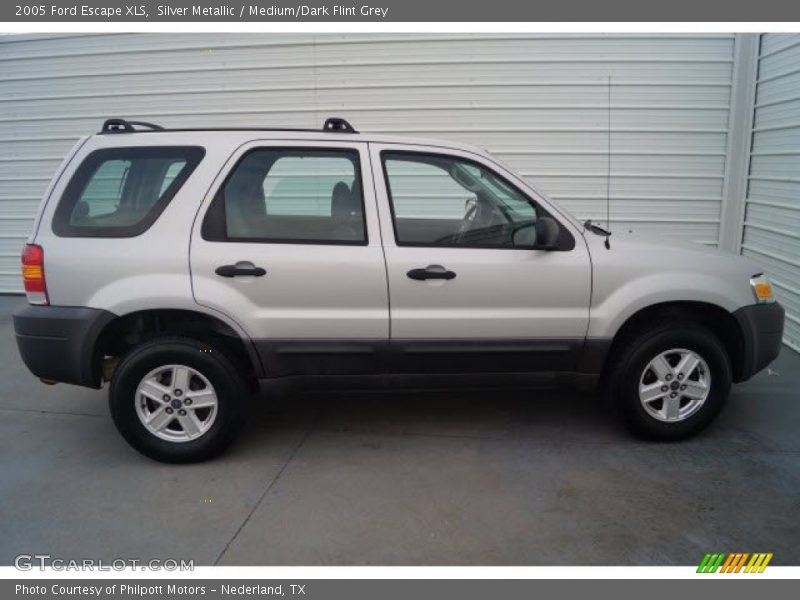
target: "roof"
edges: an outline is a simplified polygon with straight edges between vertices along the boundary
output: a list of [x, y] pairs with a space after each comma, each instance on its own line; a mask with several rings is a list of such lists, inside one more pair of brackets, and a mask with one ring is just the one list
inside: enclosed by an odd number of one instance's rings
[[327, 119], [322, 129], [265, 128], [251, 127], [230, 127], [166, 128], [150, 123], [115, 118], [106, 120], [98, 135], [107, 136], [148, 136], [168, 134], [196, 134], [228, 136], [232, 134], [240, 134], [244, 138], [255, 139], [264, 138], [266, 133], [270, 139], [325, 141], [340, 140], [349, 142], [376, 143], [431, 146], [465, 151], [486, 156], [486, 150], [472, 145], [446, 140], [426, 138], [420, 138], [358, 132], [345, 119], [331, 118]]

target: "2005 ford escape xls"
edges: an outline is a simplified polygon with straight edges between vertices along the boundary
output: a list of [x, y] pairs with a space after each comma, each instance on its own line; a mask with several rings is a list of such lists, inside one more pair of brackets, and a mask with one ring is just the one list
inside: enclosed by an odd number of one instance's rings
[[170, 463], [203, 460], [220, 452], [235, 437], [248, 413], [248, 398], [271, 381], [298, 377], [323, 382], [343, 376], [497, 374], [544, 372], [577, 373], [595, 378], [632, 432], [651, 439], [677, 439], [700, 431], [722, 409], [732, 383], [746, 380], [778, 356], [785, 317], [759, 267], [747, 259], [697, 245], [628, 234], [609, 237], [590, 221], [582, 225], [483, 150], [460, 144], [359, 134], [342, 119], [329, 119], [322, 130], [165, 130], [151, 124], [109, 119], [98, 134], [81, 139], [58, 170], [44, 198], [21, 262], [28, 305], [13, 317], [19, 349], [28, 368], [40, 379], [98, 388], [110, 380], [109, 401], [114, 422], [126, 440], [145, 455]]

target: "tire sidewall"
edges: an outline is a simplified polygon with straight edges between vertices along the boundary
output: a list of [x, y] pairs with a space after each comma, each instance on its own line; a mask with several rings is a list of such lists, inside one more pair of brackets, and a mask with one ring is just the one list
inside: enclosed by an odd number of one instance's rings
[[[665, 440], [685, 438], [705, 428], [721, 410], [729, 394], [731, 383], [731, 369], [729, 360], [723, 346], [712, 333], [703, 326], [683, 326], [648, 332], [640, 337], [632, 346], [619, 370], [614, 392], [617, 408], [626, 425], [637, 434], [645, 438]], [[651, 416], [642, 405], [639, 396], [639, 382], [646, 365], [660, 353], [677, 348], [687, 349], [697, 353], [708, 364], [711, 380], [711, 389], [703, 405], [689, 417], [679, 422], [663, 422]]]
[[[246, 392], [239, 375], [226, 358], [207, 345], [189, 340], [152, 341], [134, 350], [123, 358], [116, 370], [109, 392], [109, 403], [112, 417], [116, 426], [125, 439], [137, 450], [148, 457], [164, 462], [195, 462], [208, 459], [222, 451], [233, 439], [242, 426]], [[186, 442], [172, 442], [156, 437], [145, 428], [136, 412], [136, 391], [143, 378], [153, 370], [171, 364], [181, 364], [196, 370], [206, 377], [214, 388], [218, 400], [217, 414], [211, 427], [198, 439]]]

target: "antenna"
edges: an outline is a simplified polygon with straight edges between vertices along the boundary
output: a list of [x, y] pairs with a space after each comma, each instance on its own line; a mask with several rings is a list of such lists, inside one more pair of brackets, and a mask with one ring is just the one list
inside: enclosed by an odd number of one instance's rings
[[611, 151], [612, 147], [611, 142], [612, 116], [612, 97], [611, 93], [612, 77], [609, 73], [608, 77], [607, 94], [607, 166], [606, 189], [606, 231], [609, 232], [606, 236], [604, 244], [606, 249], [610, 249], [610, 244], [609, 240], [610, 232], [610, 200], [611, 178]]

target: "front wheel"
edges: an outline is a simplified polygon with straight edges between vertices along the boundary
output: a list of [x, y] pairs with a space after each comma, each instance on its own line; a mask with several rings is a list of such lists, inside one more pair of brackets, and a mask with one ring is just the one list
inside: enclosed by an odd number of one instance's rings
[[136, 348], [123, 358], [115, 372], [109, 392], [109, 401], [112, 418], [120, 433], [136, 450], [153, 459], [169, 463], [186, 463], [206, 460], [222, 452], [233, 440], [241, 430], [248, 395], [243, 379], [233, 363], [216, 348], [189, 338], [163, 338], [150, 341]]
[[731, 383], [731, 367], [725, 348], [714, 333], [701, 325], [693, 323], [674, 323], [663, 322], [641, 330], [626, 341], [612, 368], [609, 389], [612, 401], [624, 424], [635, 434], [646, 439], [673, 440], [688, 437], [704, 429], [721, 410], [729, 394]]

